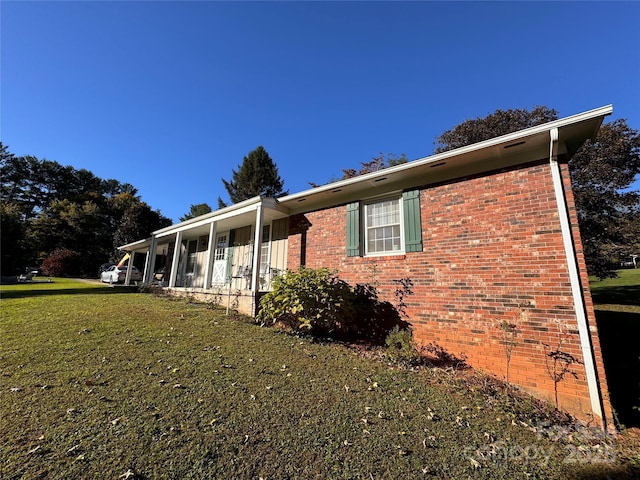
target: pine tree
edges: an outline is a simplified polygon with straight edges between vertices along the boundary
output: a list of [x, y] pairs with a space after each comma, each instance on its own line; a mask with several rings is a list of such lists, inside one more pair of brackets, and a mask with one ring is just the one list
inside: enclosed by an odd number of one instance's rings
[[206, 203], [202, 203], [200, 204], [191, 204], [189, 212], [178, 218], [182, 222], [209, 213], [212, 211], [211, 207]]
[[[267, 152], [261, 145], [244, 157], [241, 165], [239, 165], [238, 170], [232, 170], [232, 179], [229, 181], [221, 179], [227, 191], [232, 204], [260, 195], [260, 196], [276, 198], [288, 193], [283, 190], [284, 183], [279, 175], [277, 167]], [[227, 205], [219, 196], [218, 201], [219, 209]]]

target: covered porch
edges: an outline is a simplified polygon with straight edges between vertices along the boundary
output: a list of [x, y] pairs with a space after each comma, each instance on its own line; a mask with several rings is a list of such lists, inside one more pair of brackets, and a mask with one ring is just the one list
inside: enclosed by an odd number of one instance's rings
[[151, 237], [119, 247], [123, 251], [131, 253], [130, 265], [136, 255], [145, 255], [142, 284], [157, 286], [177, 294], [194, 295], [213, 301], [233, 295], [236, 308], [247, 314], [255, 314], [259, 294], [270, 290], [273, 279], [287, 268], [288, 209], [279, 204], [276, 199], [257, 197], [171, 226], [152, 233]]

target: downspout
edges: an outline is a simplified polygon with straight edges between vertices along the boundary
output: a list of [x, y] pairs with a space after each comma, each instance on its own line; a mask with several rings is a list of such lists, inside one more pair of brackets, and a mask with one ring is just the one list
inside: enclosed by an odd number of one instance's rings
[[568, 211], [562, 180], [560, 166], [557, 160], [558, 150], [558, 129], [553, 127], [550, 131], [550, 164], [554, 189], [563, 239], [575, 310], [589, 393], [592, 413], [601, 418], [602, 425], [606, 430], [606, 420], [602, 412], [602, 400], [595, 366], [595, 362], [587, 320], [586, 309], [572, 234], [570, 226]]

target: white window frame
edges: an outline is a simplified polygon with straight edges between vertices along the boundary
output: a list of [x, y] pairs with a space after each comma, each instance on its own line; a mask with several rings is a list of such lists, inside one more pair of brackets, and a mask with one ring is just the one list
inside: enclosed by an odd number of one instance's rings
[[[261, 248], [260, 253], [261, 251], [260, 268], [261, 272], [268, 272], [270, 267], [271, 257], [271, 245], [272, 227], [271, 223], [263, 224], [263, 235]], [[264, 233], [265, 229], [268, 229], [268, 235], [265, 239]]]
[[[405, 254], [404, 229], [403, 199], [401, 194], [391, 196], [379, 197], [374, 199], [370, 199], [363, 202], [362, 213], [362, 224], [364, 243], [364, 256], [380, 256], [401, 255]], [[393, 201], [397, 203], [398, 207], [398, 222], [400, 233], [399, 240], [400, 244], [399, 249], [386, 251], [369, 251], [369, 232], [370, 228], [379, 228], [382, 226], [374, 227], [369, 227], [368, 222], [368, 209], [372, 206], [387, 201]], [[393, 226], [397, 224], [389, 224]]]

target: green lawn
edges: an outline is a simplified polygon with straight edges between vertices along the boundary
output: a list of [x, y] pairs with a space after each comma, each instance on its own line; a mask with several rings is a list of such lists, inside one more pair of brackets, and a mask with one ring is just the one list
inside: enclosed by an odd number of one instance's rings
[[619, 277], [601, 281], [591, 277], [590, 284], [595, 310], [601, 346], [611, 401], [620, 426], [640, 428], [640, 273], [640, 269], [626, 269], [617, 271]]
[[0, 287], [0, 478], [126, 478], [161, 478], [305, 479], [416, 478], [506, 478], [633, 478], [640, 473], [640, 454], [592, 430], [538, 424], [544, 413], [532, 401], [519, 401], [483, 378], [435, 369], [405, 369], [388, 365], [375, 352], [368, 355], [336, 343], [320, 343], [259, 327], [242, 318], [230, 318], [210, 306], [102, 286], [57, 279], [53, 282]]
[[640, 313], [640, 268], [638, 269], [626, 269], [617, 271], [619, 277], [610, 279], [600, 280], [590, 276], [590, 287], [594, 303], [597, 310], [620, 311], [635, 313]]

